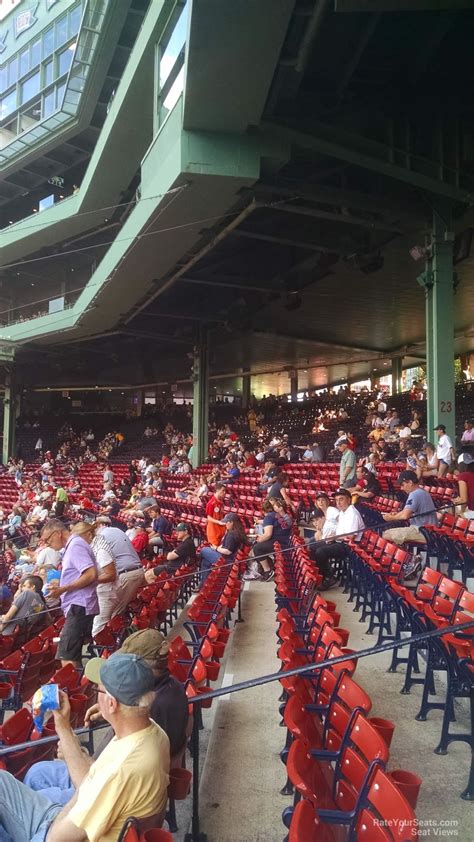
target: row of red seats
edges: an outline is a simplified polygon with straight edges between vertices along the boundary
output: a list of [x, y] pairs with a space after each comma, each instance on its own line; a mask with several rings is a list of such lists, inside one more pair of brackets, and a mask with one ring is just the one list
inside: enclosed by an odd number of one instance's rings
[[[288, 781], [283, 793], [295, 791], [294, 806], [284, 811], [283, 820], [290, 830], [289, 839], [293, 842], [339, 842], [365, 839], [376, 842], [407, 838], [407, 833], [417, 828], [413, 808], [397, 786], [397, 773], [388, 774], [385, 769], [389, 759], [389, 748], [381, 727], [383, 721], [369, 718], [371, 700], [352, 678], [358, 661], [349, 657], [346, 661], [305, 675], [283, 677], [284, 697], [283, 716], [287, 731], [287, 740], [282, 756], [287, 768]], [[293, 554], [285, 559], [281, 553], [276, 555], [276, 574], [280, 648], [278, 652], [283, 671], [351, 654], [347, 648], [348, 632], [339, 627], [340, 617], [335, 605], [323, 599], [316, 592], [321, 578], [309, 558], [305, 547], [299, 538], [293, 538]]]
[[[411, 588], [400, 573], [405, 561], [391, 554], [383, 544], [384, 537], [365, 532], [359, 545], [351, 544], [352, 561], [350, 567], [351, 589], [359, 598], [361, 586], [371, 593], [371, 628], [379, 627], [378, 642], [401, 639], [404, 633], [412, 635], [473, 622], [473, 627], [437, 638], [410, 644], [407, 656], [404, 649], [394, 648], [390, 671], [395, 672], [400, 664], [407, 666], [402, 693], [409, 693], [414, 685], [422, 685], [422, 698], [417, 720], [425, 721], [431, 709], [441, 710], [443, 714], [440, 741], [434, 753], [445, 755], [450, 743], [459, 740], [466, 742], [474, 751], [474, 733], [472, 727], [474, 719], [474, 595], [462, 581], [456, 581], [439, 571], [425, 566], [417, 584]], [[468, 699], [471, 707], [471, 729], [466, 733], [452, 733], [449, 726], [454, 717], [454, 701], [461, 698]], [[472, 763], [467, 787], [463, 796], [472, 798], [474, 794], [474, 763]], [[444, 672], [445, 683], [435, 682], [435, 676]], [[463, 524], [455, 522], [457, 529], [463, 528]], [[427, 667], [421, 673], [421, 668], [425, 663]]]

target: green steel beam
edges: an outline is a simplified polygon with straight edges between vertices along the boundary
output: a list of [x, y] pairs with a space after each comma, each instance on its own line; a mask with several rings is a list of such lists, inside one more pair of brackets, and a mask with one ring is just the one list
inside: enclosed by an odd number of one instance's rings
[[427, 367], [428, 371], [427, 384], [428, 389], [427, 402], [427, 431], [429, 437], [436, 424], [443, 423], [454, 444], [455, 430], [454, 338], [454, 303], [453, 242], [446, 237], [447, 231], [446, 221], [435, 210], [433, 216], [432, 249], [431, 266], [427, 269], [426, 301]]
[[472, 10], [472, 0], [335, 0], [335, 12], [344, 13], [349, 13], [360, 12], [364, 13], [371, 12], [413, 12], [422, 11], [433, 12], [463, 10]]
[[248, 368], [244, 368], [242, 374], [242, 409], [248, 409], [250, 405], [251, 401], [251, 373]]
[[[325, 124], [318, 124], [314, 130], [320, 134], [312, 134], [275, 123], [265, 122], [261, 124], [262, 130], [272, 133], [283, 141], [334, 158], [346, 161], [351, 164], [415, 186], [421, 189], [454, 201], [458, 201], [471, 205], [474, 201], [474, 194], [450, 184], [423, 174], [414, 170], [396, 165], [389, 161], [390, 150], [388, 146], [374, 142], [362, 136], [343, 132], [337, 127]], [[380, 153], [380, 157], [359, 150], [363, 148]], [[432, 162], [434, 168], [436, 162]]]
[[402, 364], [402, 357], [396, 357], [392, 359], [392, 395], [400, 394], [401, 390]]
[[194, 469], [205, 462], [208, 457], [208, 430], [209, 408], [209, 331], [202, 327], [198, 333], [198, 341], [194, 348], [193, 373], [193, 439], [192, 462]]
[[5, 378], [3, 404], [4, 408], [3, 429], [3, 435], [2, 458], [3, 464], [6, 464], [11, 456], [15, 455], [15, 441], [16, 409], [15, 376], [14, 365], [10, 365], [5, 372]]

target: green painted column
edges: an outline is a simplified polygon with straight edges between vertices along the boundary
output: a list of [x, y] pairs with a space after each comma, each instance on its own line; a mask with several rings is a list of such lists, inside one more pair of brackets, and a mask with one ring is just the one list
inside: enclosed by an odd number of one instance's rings
[[192, 463], [194, 468], [206, 461], [208, 456], [208, 428], [209, 406], [209, 331], [205, 328], [200, 328], [197, 342], [194, 347], [193, 368], [193, 440]]
[[454, 443], [455, 435], [455, 394], [454, 371], [454, 293], [453, 244], [445, 216], [441, 217], [435, 210], [433, 216], [432, 249], [430, 265], [426, 273], [426, 327], [427, 351], [427, 434], [430, 439], [434, 427], [440, 423], [445, 424], [447, 433]]
[[391, 375], [392, 373], [392, 395], [400, 394], [401, 390], [402, 380], [402, 357], [392, 358], [391, 368], [392, 368]]
[[291, 403], [297, 403], [298, 387], [298, 370], [291, 370], [289, 374], [290, 378], [290, 385]]
[[251, 400], [251, 374], [248, 369], [244, 369], [242, 376], [242, 409], [248, 410]]
[[13, 366], [6, 368], [4, 377], [5, 381], [4, 396], [3, 400], [4, 408], [3, 435], [2, 461], [5, 465], [11, 456], [15, 456], [15, 438], [16, 416], [15, 372]]

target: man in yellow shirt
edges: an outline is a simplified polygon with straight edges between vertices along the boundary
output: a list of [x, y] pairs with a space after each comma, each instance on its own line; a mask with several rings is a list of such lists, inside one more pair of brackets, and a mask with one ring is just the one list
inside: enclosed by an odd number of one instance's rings
[[70, 706], [66, 694], [60, 692], [61, 708], [53, 714], [61, 746], [76, 793], [64, 807], [50, 802], [40, 794], [32, 791], [7, 772], [0, 772], [0, 832], [0, 839], [9, 838], [14, 842], [116, 842], [126, 819], [131, 816], [144, 820], [145, 827], [158, 821], [166, 806], [169, 777], [169, 740], [164, 731], [149, 718], [149, 706], [153, 698], [154, 675], [149, 666], [137, 655], [115, 654], [107, 660], [96, 658], [88, 662], [85, 676], [98, 684], [98, 705], [102, 717], [112, 725], [116, 735], [94, 763], [84, 754], [70, 724]]

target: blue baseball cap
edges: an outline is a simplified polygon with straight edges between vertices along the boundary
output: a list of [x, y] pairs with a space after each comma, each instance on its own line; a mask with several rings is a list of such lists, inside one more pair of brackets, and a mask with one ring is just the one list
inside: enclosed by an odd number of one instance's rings
[[129, 706], [138, 706], [140, 698], [146, 693], [153, 689], [155, 682], [155, 678], [151, 669], [140, 656], [131, 654], [123, 654], [115, 653], [109, 659], [93, 658], [87, 662], [84, 673], [90, 681], [97, 684], [101, 683], [109, 694], [122, 704]]

